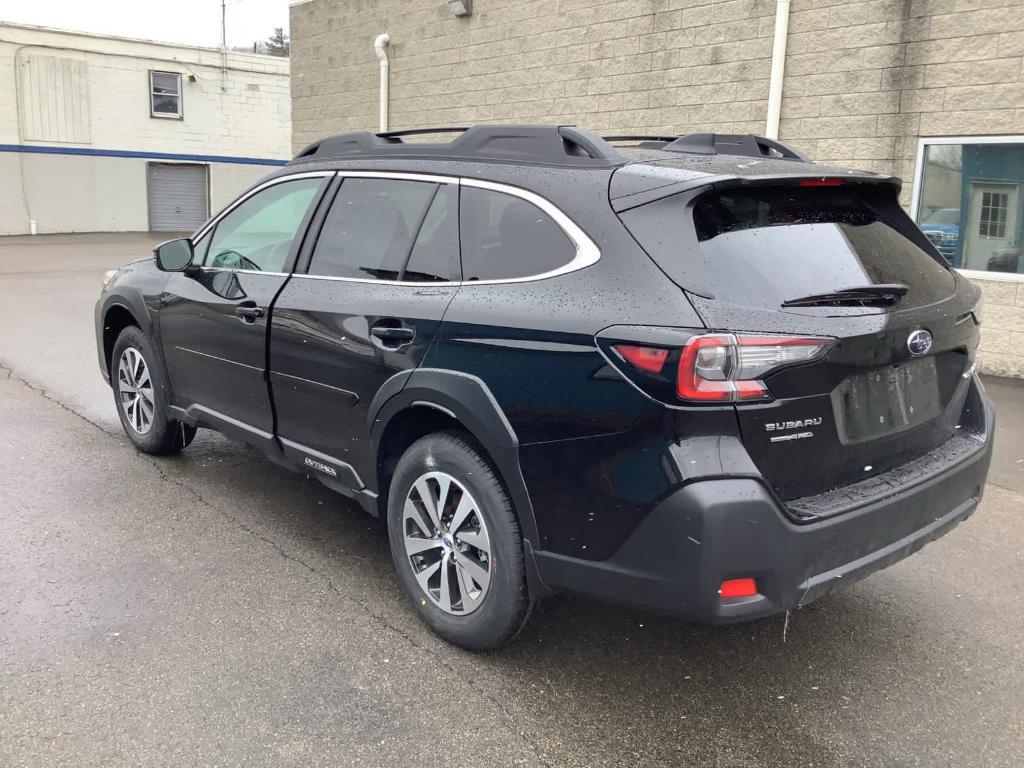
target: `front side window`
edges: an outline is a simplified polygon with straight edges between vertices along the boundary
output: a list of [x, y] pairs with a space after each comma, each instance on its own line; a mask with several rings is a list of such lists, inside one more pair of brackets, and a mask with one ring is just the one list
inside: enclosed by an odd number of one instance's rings
[[521, 198], [505, 193], [467, 186], [462, 189], [460, 223], [463, 274], [466, 281], [512, 279], [545, 274], [568, 264], [576, 257], [576, 247], [559, 225], [546, 213], [535, 205]]
[[182, 105], [181, 73], [150, 71], [149, 74], [151, 117], [162, 118], [181, 118], [183, 114]]
[[309, 274], [334, 277], [425, 282], [458, 280], [458, 246], [456, 228], [456, 203], [458, 191], [454, 185], [392, 179], [346, 178], [342, 184], [325, 219], [311, 260]]
[[1024, 143], [954, 142], [944, 139], [925, 143], [919, 180], [917, 208], [913, 213], [920, 228], [942, 254], [956, 267], [987, 272], [1024, 274], [1024, 198], [1020, 189], [1024, 181]]
[[206, 256], [206, 265], [216, 268], [271, 272], [282, 272], [287, 262], [293, 241], [306, 214], [324, 179], [318, 177], [281, 182], [252, 195], [221, 219], [214, 229]]

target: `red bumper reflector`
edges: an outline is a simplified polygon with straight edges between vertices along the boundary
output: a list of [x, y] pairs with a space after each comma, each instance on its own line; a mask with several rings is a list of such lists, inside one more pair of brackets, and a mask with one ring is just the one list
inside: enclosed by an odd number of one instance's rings
[[756, 596], [758, 593], [755, 579], [751, 578], [740, 578], [726, 580], [721, 583], [718, 593], [720, 597], [725, 598], [748, 597]]

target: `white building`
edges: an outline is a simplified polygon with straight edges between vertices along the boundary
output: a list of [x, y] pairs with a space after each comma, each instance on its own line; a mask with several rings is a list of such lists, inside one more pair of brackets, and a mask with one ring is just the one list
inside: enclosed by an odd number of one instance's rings
[[290, 157], [289, 61], [282, 58], [88, 34], [37, 27], [0, 23], [0, 235], [40, 232], [191, 230], [245, 187]]

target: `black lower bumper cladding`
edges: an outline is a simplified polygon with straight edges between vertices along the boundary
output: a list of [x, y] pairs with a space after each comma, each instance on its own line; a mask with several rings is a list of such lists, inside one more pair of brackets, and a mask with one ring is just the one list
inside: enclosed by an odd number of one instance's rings
[[[535, 552], [537, 570], [545, 585], [555, 591], [570, 591], [701, 622], [726, 623], [757, 618], [798, 607], [906, 557], [947, 532], [972, 514], [981, 500], [992, 451], [993, 412], [977, 380], [970, 389], [977, 423], [952, 439], [953, 447], [918, 460], [919, 468], [900, 474], [901, 484], [872, 483], [850, 492], [820, 500], [829, 513], [798, 523], [762, 482], [751, 478], [709, 479], [685, 484], [658, 504], [610, 559], [601, 561], [587, 561], [548, 552]], [[724, 579], [754, 577], [759, 594], [749, 597], [721, 599], [717, 590]], [[803, 499], [801, 512], [813, 512], [811, 500]]]

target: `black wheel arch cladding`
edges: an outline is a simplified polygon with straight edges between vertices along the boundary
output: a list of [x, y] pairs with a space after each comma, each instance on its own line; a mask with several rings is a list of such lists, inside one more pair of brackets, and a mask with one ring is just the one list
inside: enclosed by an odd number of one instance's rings
[[[374, 399], [368, 413], [368, 426], [372, 453], [377, 455], [383, 435], [389, 423], [405, 409], [421, 406], [437, 408], [451, 416], [480, 444], [494, 465], [506, 487], [519, 520], [523, 535], [534, 546], [538, 546], [539, 536], [533, 508], [519, 464], [518, 438], [494, 397], [482, 380], [469, 374], [439, 369], [419, 368], [409, 372], [402, 372], [389, 380]], [[375, 469], [366, 482], [372, 489], [379, 490], [381, 483]]]

